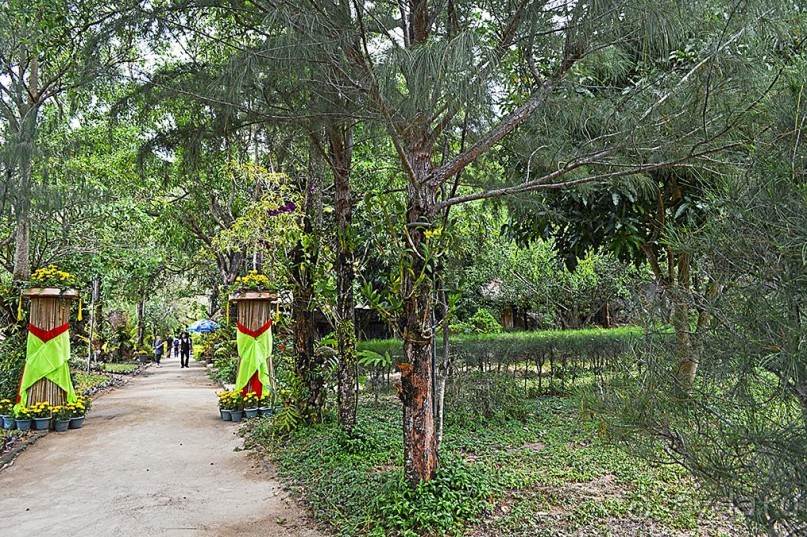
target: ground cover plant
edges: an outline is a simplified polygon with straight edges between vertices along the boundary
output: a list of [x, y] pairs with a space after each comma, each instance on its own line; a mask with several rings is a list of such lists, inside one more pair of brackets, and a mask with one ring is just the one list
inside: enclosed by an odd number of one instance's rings
[[378, 405], [363, 398], [359, 410], [359, 424], [351, 437], [331, 422], [303, 428], [283, 438], [274, 435], [271, 420], [253, 421], [245, 430], [246, 446], [265, 448], [291, 491], [300, 497], [314, 517], [339, 535], [438, 535], [447, 534], [502, 535], [735, 535], [733, 522], [722, 509], [705, 503], [692, 480], [677, 466], [654, 467], [602, 441], [597, 423], [583, 419], [576, 398], [552, 396], [526, 401], [529, 409], [523, 420], [507, 419], [501, 411], [494, 418], [454, 419], [449, 407], [444, 441], [445, 461], [436, 479], [412, 491], [404, 485], [401, 464], [400, 406], [394, 396], [386, 395]]

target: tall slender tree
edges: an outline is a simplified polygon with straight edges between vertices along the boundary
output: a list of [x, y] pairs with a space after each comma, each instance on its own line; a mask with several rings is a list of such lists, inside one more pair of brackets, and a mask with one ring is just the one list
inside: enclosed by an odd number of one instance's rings
[[13, 279], [26, 282], [30, 275], [31, 198], [39, 130], [43, 107], [79, 88], [86, 87], [103, 74], [108, 74], [130, 57], [129, 45], [134, 34], [131, 30], [136, 19], [129, 17], [128, 5], [77, 1], [61, 2], [6, 0], [0, 4], [0, 115], [6, 121], [11, 168], [16, 178], [15, 199], [16, 226]]

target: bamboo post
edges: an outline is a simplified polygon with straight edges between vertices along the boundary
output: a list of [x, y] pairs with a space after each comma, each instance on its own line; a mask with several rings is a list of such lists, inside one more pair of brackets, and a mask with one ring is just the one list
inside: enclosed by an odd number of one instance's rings
[[[29, 323], [45, 331], [49, 331], [70, 321], [70, 301], [79, 298], [79, 292], [71, 289], [63, 292], [56, 288], [30, 288], [23, 292], [23, 296], [30, 299], [30, 310]], [[39, 379], [28, 391], [27, 406], [40, 402], [48, 402], [51, 406], [62, 405], [66, 402], [66, 394], [64, 390], [48, 379]]]
[[[274, 292], [258, 291], [243, 291], [230, 296], [230, 301], [237, 302], [237, 316], [238, 322], [250, 331], [257, 331], [272, 320], [272, 315], [273, 303], [279, 299]], [[267, 363], [271, 385], [271, 392], [273, 396], [276, 394], [276, 386], [272, 355], [271, 352], [267, 359]], [[241, 362], [239, 357], [238, 365], [240, 369]]]

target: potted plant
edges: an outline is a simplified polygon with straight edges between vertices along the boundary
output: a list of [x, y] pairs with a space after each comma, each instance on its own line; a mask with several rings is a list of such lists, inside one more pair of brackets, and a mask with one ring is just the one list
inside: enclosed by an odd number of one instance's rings
[[270, 280], [266, 275], [258, 273], [256, 270], [249, 270], [247, 275], [237, 277], [231, 291], [236, 294], [251, 291], [263, 292], [266, 291], [273, 291], [270, 285]]
[[57, 432], [65, 432], [69, 427], [71, 417], [72, 419], [73, 411], [70, 405], [75, 405], [75, 403], [67, 403], [69, 404], [53, 407], [54, 429]]
[[256, 392], [247, 392], [243, 399], [245, 418], [254, 418], [258, 416], [259, 410], [259, 398]]
[[65, 271], [59, 270], [54, 264], [47, 267], [41, 268], [32, 273], [28, 286], [31, 288], [53, 288], [57, 289], [63, 294], [68, 291], [73, 289], [76, 285], [76, 280], [75, 276]]
[[220, 411], [221, 419], [224, 421], [231, 421], [230, 399], [232, 392], [225, 390], [217, 394], [219, 399], [218, 406]]
[[242, 396], [240, 392], [232, 391], [229, 400], [229, 404], [231, 419], [231, 421], [236, 422], [240, 422], [243, 418], [244, 401]]
[[48, 402], [42, 401], [34, 404], [29, 407], [32, 420], [32, 430], [46, 430], [50, 427], [50, 423], [52, 416], [52, 412], [50, 404]]
[[13, 402], [8, 399], [2, 399], [0, 402], [0, 416], [2, 419], [2, 427], [9, 430], [15, 428], [15, 423], [13, 409]]
[[26, 431], [30, 429], [32, 420], [31, 412], [28, 407], [20, 407], [15, 410], [15, 422], [17, 429], [22, 431]]
[[90, 410], [92, 406], [92, 400], [86, 396], [78, 396], [76, 403], [69, 403], [68, 406], [71, 411], [71, 416], [69, 426], [70, 429], [78, 429], [82, 427], [86, 416], [86, 412]]
[[261, 397], [259, 403], [259, 416], [270, 416], [274, 414], [274, 411], [272, 407], [272, 399], [271, 395], [267, 390]]

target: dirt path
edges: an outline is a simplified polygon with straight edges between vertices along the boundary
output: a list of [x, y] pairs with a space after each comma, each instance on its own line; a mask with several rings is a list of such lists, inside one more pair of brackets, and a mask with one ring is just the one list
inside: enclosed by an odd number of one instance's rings
[[249, 453], [233, 451], [243, 443], [236, 433], [238, 425], [220, 421], [216, 408], [215, 387], [208, 379], [202, 366], [193, 362], [190, 369], [180, 369], [178, 359], [171, 358], [160, 369], [153, 366], [121, 388], [96, 400], [83, 428], [62, 433], [49, 433], [20, 455], [12, 466], [0, 472], [0, 511], [3, 515], [0, 532], [4, 537], [31, 536], [143, 537], [148, 536], [272, 536], [317, 537], [321, 534], [311, 528], [300, 508], [287, 498], [280, 485]]

